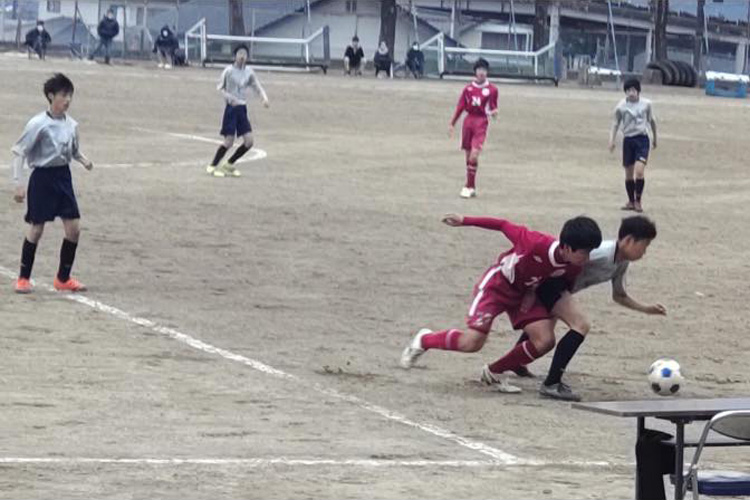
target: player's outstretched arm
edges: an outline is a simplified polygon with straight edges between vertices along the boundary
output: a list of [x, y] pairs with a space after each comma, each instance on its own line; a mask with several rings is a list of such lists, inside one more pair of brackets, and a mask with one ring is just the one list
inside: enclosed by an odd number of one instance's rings
[[506, 220], [502, 219], [486, 217], [477, 217], [463, 216], [456, 214], [448, 214], [443, 217], [442, 221], [446, 224], [454, 227], [463, 226], [472, 226], [497, 231], [501, 231], [510, 241], [515, 243], [520, 237], [525, 228], [514, 224]]
[[666, 307], [661, 304], [647, 305], [640, 303], [626, 294], [621, 294], [613, 293], [613, 300], [620, 305], [629, 309], [643, 313], [653, 315], [667, 315]]

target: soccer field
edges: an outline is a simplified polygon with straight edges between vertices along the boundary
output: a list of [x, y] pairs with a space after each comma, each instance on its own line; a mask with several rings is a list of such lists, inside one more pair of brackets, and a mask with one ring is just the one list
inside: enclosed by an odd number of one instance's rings
[[[50, 292], [62, 235], [60, 222], [48, 225], [35, 260], [35, 294], [19, 297], [12, 290], [25, 228], [24, 207], [13, 202], [10, 184], [2, 183], [0, 221], [1, 382], [0, 498], [317, 498], [417, 498], [432, 499], [633, 498], [635, 421], [586, 414], [537, 395], [537, 381], [513, 381], [525, 389], [521, 395], [503, 395], [478, 384], [481, 365], [498, 357], [517, 339], [505, 317], [498, 318], [486, 348], [475, 354], [429, 352], [411, 372], [398, 368], [400, 352], [419, 327], [462, 327], [474, 282], [509, 244], [501, 234], [474, 228], [449, 228], [439, 222], [445, 212], [503, 217], [555, 234], [567, 218], [584, 213], [597, 219], [606, 237], [615, 237], [625, 196], [619, 150], [612, 156], [606, 149], [612, 109], [623, 93], [614, 90], [500, 84], [500, 117], [491, 127], [478, 172], [479, 198], [467, 201], [457, 197], [464, 180], [463, 154], [446, 130], [463, 82], [358, 79], [314, 74], [259, 73], [272, 107], [250, 106], [256, 146], [239, 179], [210, 178], [204, 171], [216, 148], [223, 103], [215, 87], [220, 70], [195, 68], [166, 72], [143, 66], [103, 66], [58, 60], [42, 62], [1, 54], [0, 175], [9, 176], [10, 149], [30, 117], [45, 108], [41, 85], [54, 70], [66, 73], [77, 86], [70, 113], [80, 124], [82, 150], [95, 162], [94, 171], [74, 170], [83, 228], [74, 274], [91, 289], [80, 297]], [[640, 315], [613, 304], [607, 284], [578, 296], [594, 327], [565, 377], [588, 401], [652, 398], [644, 371], [663, 355], [679, 360], [687, 381], [678, 397], [744, 396], [749, 392], [747, 319], [750, 180], [747, 175], [749, 101], [706, 97], [698, 89], [645, 89], [659, 120], [659, 147], [651, 156], [643, 205], [660, 230], [645, 259], [630, 266], [629, 292], [646, 303], [663, 302], [670, 312], [666, 318]], [[742, 455], [724, 450], [712, 463], [736, 463]], [[549, 355], [529, 367], [539, 375], [547, 371]]]

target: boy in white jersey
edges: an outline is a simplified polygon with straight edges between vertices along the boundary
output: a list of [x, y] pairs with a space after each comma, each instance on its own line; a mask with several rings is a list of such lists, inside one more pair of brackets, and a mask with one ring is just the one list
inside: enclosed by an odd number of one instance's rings
[[[73, 83], [63, 74], [58, 73], [44, 83], [43, 91], [49, 102], [49, 109], [33, 117], [27, 124], [21, 137], [11, 149], [14, 156], [11, 172], [16, 187], [14, 197], [16, 202], [21, 203], [27, 198], [27, 212], [24, 220], [31, 225], [23, 244], [20, 271], [15, 287], [16, 293], [30, 293], [32, 289], [30, 278], [37, 247], [46, 223], [58, 217], [62, 219], [65, 235], [61, 249], [59, 269], [53, 283], [55, 290], [84, 291], [85, 286], [70, 276], [76, 252], [80, 231], [80, 216], [73, 188], [69, 165], [73, 158], [90, 171], [93, 167], [92, 162], [85, 157], [79, 148], [78, 123], [66, 114], [72, 100], [74, 89]], [[28, 186], [23, 166], [25, 161], [31, 170]]]
[[[253, 145], [252, 129], [247, 114], [247, 88], [252, 87], [261, 98], [264, 106], [269, 107], [270, 103], [264, 90], [252, 69], [246, 66], [249, 50], [244, 44], [236, 47], [234, 51], [235, 62], [223, 70], [217, 89], [223, 94], [226, 104], [220, 133], [224, 138], [224, 142], [217, 150], [213, 160], [207, 168], [208, 173], [217, 177], [233, 176], [238, 178], [241, 174], [234, 165]], [[228, 161], [220, 165], [219, 163], [234, 143], [235, 136], [243, 138], [243, 142], [235, 151]]]
[[625, 172], [628, 201], [621, 209], [628, 210], [643, 211], [641, 200], [645, 185], [645, 168], [648, 161], [650, 145], [648, 131], [650, 127], [653, 137], [653, 148], [657, 149], [657, 129], [650, 100], [640, 97], [641, 87], [640, 82], [635, 79], [628, 79], [623, 86], [626, 97], [619, 102], [614, 111], [614, 118], [609, 141], [609, 152], [614, 152], [617, 132], [622, 127], [623, 137], [623, 165]]
[[[612, 283], [612, 297], [615, 302], [632, 310], [653, 315], [666, 315], [666, 309], [662, 304], [644, 305], [629, 296], [625, 287], [625, 276], [630, 263], [642, 258], [651, 242], [655, 239], [657, 233], [655, 223], [643, 216], [634, 216], [623, 219], [618, 234], [618, 240], [606, 240], [590, 253], [590, 258], [575, 281], [572, 289], [568, 290], [569, 285], [566, 281], [555, 278], [543, 282], [535, 291], [536, 298], [555, 318], [560, 319], [568, 325], [570, 329], [558, 344], [546, 379], [540, 387], [540, 393], [544, 396], [556, 399], [577, 401], [581, 399], [562, 380], [563, 373], [590, 329], [589, 321], [572, 295], [586, 288], [609, 281]], [[526, 370], [516, 370], [519, 376], [533, 376]], [[528, 338], [524, 332], [519, 340], [520, 343]]]

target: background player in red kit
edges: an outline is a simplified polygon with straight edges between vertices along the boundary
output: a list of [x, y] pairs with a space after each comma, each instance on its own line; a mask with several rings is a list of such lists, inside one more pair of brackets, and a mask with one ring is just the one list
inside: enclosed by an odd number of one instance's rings
[[500, 359], [484, 367], [481, 379], [487, 385], [497, 384], [501, 392], [518, 392], [521, 390], [508, 385], [502, 373], [520, 368], [550, 350], [550, 343], [554, 343], [554, 323], [548, 311], [538, 301], [530, 307], [523, 297], [548, 278], [564, 278], [572, 284], [592, 250], [601, 244], [602, 236], [598, 225], [590, 218], [581, 216], [568, 220], [563, 226], [559, 240], [550, 235], [534, 231], [502, 219], [471, 217], [449, 214], [442, 219], [449, 226], [474, 226], [503, 232], [513, 245], [511, 249], [501, 254], [497, 263], [486, 271], [475, 287], [473, 299], [466, 320], [468, 328], [466, 332], [455, 329], [433, 332], [428, 329], [421, 329], [402, 353], [401, 364], [403, 368], [411, 368], [419, 357], [428, 349], [437, 349], [464, 352], [478, 352], [485, 343], [495, 317], [506, 312], [515, 330], [523, 329], [530, 337]]
[[468, 112], [462, 126], [462, 148], [465, 152], [466, 158], [466, 183], [459, 194], [463, 198], [471, 198], [477, 195], [475, 180], [478, 166], [478, 158], [486, 138], [488, 126], [488, 115], [495, 119], [498, 112], [498, 89], [487, 80], [489, 64], [485, 59], [479, 58], [474, 66], [475, 79], [465, 87], [460, 97], [455, 111], [450, 123], [449, 135], [453, 136], [456, 123], [464, 111]]

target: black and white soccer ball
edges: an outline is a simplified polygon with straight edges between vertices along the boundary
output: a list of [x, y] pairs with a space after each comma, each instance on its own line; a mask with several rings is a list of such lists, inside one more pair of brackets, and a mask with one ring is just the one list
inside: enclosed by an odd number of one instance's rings
[[653, 392], [662, 396], [668, 396], [676, 394], [680, 389], [684, 381], [679, 363], [672, 359], [663, 358], [654, 362], [649, 369], [648, 374], [648, 379]]

